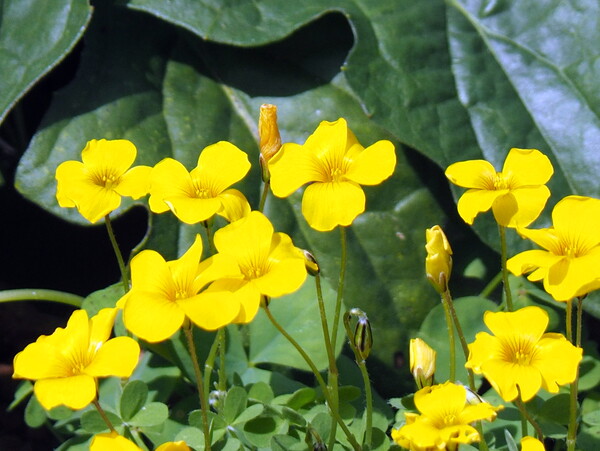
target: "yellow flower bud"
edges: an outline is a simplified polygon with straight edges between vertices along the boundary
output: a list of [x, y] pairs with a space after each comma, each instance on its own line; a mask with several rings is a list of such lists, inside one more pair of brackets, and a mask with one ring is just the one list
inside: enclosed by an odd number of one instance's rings
[[270, 178], [268, 167], [268, 162], [279, 150], [281, 146], [281, 139], [277, 123], [277, 108], [275, 105], [267, 104], [263, 104], [260, 108], [260, 112], [258, 128], [260, 140], [260, 161], [262, 172], [263, 181], [267, 182]]
[[304, 258], [305, 264], [307, 271], [310, 275], [315, 276], [320, 273], [320, 268], [318, 263], [316, 259], [312, 253], [306, 250], [302, 249], [301, 248], [301, 252]]
[[426, 271], [427, 277], [438, 292], [443, 293], [447, 291], [448, 287], [448, 283], [452, 268], [452, 250], [448, 241], [443, 231], [440, 226], [436, 225], [431, 228], [426, 230], [426, 247], [427, 252], [426, 263]]
[[426, 342], [419, 338], [410, 340], [410, 370], [419, 389], [433, 384], [433, 380], [436, 367], [436, 351], [431, 348]]

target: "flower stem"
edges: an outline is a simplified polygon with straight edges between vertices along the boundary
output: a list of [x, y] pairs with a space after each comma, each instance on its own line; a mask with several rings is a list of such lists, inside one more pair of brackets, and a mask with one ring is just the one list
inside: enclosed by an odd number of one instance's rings
[[371, 446], [372, 436], [372, 423], [373, 401], [371, 387], [371, 385], [365, 360], [361, 357], [360, 353], [355, 344], [355, 339], [353, 331], [349, 328], [349, 322], [350, 316], [347, 312], [344, 318], [344, 324], [349, 341], [349, 343], [354, 353], [356, 362], [361, 372], [365, 389], [366, 410], [365, 444], [368, 450]]
[[572, 299], [569, 299], [566, 303], [566, 320], [565, 318], [566, 335], [569, 342], [573, 343], [572, 324]]
[[60, 303], [80, 308], [84, 298], [77, 295], [54, 290], [40, 289], [15, 289], [11, 290], [0, 290], [0, 303], [9, 302], [34, 300], [35, 301], [46, 301]]
[[506, 299], [507, 311], [511, 312], [513, 311], [512, 294], [510, 289], [507, 266], [507, 254], [506, 233], [506, 229], [504, 226], [498, 225], [499, 230], [501, 249], [501, 263], [503, 279], [503, 283], [505, 295]]
[[449, 301], [443, 295], [441, 298], [444, 309], [448, 333], [449, 342], [450, 366], [450, 374], [449, 378], [450, 382], [455, 382], [456, 378], [456, 363], [455, 346], [454, 327], [452, 317], [450, 310], [451, 309]]
[[112, 226], [109, 214], [104, 217], [106, 227], [110, 241], [118, 263], [120, 269], [124, 293], [127, 293], [129, 290], [129, 280], [127, 271], [122, 254], [118, 245]]
[[204, 220], [206, 221], [202, 221], [202, 224], [205, 229], [211, 255], [212, 255], [216, 254], [216, 250], [214, 244], [213, 236], [211, 232], [211, 225], [212, 219], [210, 223], [209, 220]]
[[503, 279], [503, 271], [500, 271], [492, 279], [484, 288], [480, 293], [479, 296], [480, 297], [486, 298], [490, 296], [490, 295], [498, 285]]
[[116, 432], [112, 424], [108, 418], [105, 412], [101, 407], [97, 399], [94, 399], [92, 402], [103, 420], [108, 427], [111, 432]]
[[[578, 426], [577, 422], [578, 400], [578, 390], [579, 366], [578, 366], [575, 379], [570, 388], [570, 400], [569, 419], [569, 423], [566, 442], [568, 451], [574, 451], [575, 449], [577, 432]], [[576, 329], [576, 346], [581, 347], [582, 312], [582, 298], [579, 296], [577, 306]]]
[[202, 417], [205, 449], [207, 451], [211, 450], [210, 441], [210, 431], [207, 413], [208, 409], [207, 401], [204, 392], [202, 373], [199, 364], [195, 346], [193, 339], [193, 326], [189, 320], [186, 320], [186, 324], [184, 324], [183, 328], [187, 341], [196, 377], [196, 382], [198, 391]]
[[311, 369], [320, 386], [329, 408], [332, 415], [336, 420], [344, 432], [348, 440], [355, 451], [360, 451], [361, 448], [353, 434], [350, 431], [343, 421], [338, 411], [334, 407], [329, 390], [324, 380], [313, 362], [308, 355], [296, 340], [288, 334], [272, 315], [267, 304], [263, 297], [262, 306], [267, 316], [273, 325], [294, 347], [299, 353]]
[[[338, 395], [338, 371], [335, 359], [335, 351], [332, 346], [329, 333], [329, 329], [326, 315], [321, 283], [318, 272], [315, 276], [315, 280], [318, 304], [327, 355], [329, 364], [328, 371], [328, 385], [336, 410], [338, 407], [339, 402]], [[337, 421], [332, 417], [332, 422], [330, 430], [330, 436], [328, 444], [328, 449], [333, 449], [337, 430]]]
[[268, 194], [270, 186], [270, 181], [269, 183], [268, 181], [263, 183], [263, 188], [259, 204], [258, 211], [263, 212]]
[[525, 405], [522, 400], [520, 388], [517, 386], [518, 391], [518, 395], [514, 402], [518, 408], [521, 414], [522, 428], [522, 436], [528, 435], [527, 429], [528, 429], [527, 425], [528, 421], [533, 427], [536, 433], [538, 440], [543, 441], [543, 433], [539, 425], [528, 412]]
[[340, 320], [344, 285], [346, 268], [347, 245], [346, 232], [346, 227], [340, 225], [341, 249], [341, 253], [340, 270], [335, 308], [333, 327], [331, 341], [333, 350], [336, 347], [337, 333]]
[[220, 328], [218, 333], [219, 343], [219, 359], [218, 382], [218, 389], [221, 393], [225, 393], [227, 389], [225, 363], [226, 340], [226, 336], [224, 328]]
[[[467, 343], [461, 326], [454, 307], [452, 298], [449, 290], [446, 290], [442, 295], [444, 301], [448, 306], [451, 316], [459, 338], [464, 355], [466, 361], [468, 361], [469, 355], [469, 351]], [[468, 369], [469, 387], [474, 391], [476, 391], [474, 379], [474, 375], [472, 369]]]
[[215, 336], [204, 365], [204, 377], [203, 384], [204, 396], [208, 398], [210, 391], [210, 384], [212, 372], [214, 368], [214, 363], [216, 359], [216, 356], [219, 345], [219, 338], [218, 333]]

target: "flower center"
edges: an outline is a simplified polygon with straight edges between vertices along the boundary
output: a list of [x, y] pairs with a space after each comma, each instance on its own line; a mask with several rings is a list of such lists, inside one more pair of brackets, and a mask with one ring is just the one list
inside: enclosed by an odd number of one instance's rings
[[497, 172], [493, 180], [494, 190], [504, 190], [509, 189], [509, 182], [507, 178], [501, 173], [503, 172]]
[[243, 272], [245, 276], [246, 279], [255, 279], [260, 277], [264, 274], [263, 268], [256, 266], [252, 266], [245, 268]]
[[535, 354], [535, 344], [530, 337], [509, 337], [503, 344], [502, 348], [504, 360], [511, 363], [522, 366], [530, 366]]
[[334, 167], [330, 169], [329, 178], [330, 176], [330, 181], [334, 182], [338, 182], [343, 174], [343, 171], [338, 167]]
[[120, 176], [106, 169], [92, 174], [92, 179], [94, 183], [99, 186], [105, 187], [107, 189], [112, 189], [114, 185], [118, 185], [120, 181]]

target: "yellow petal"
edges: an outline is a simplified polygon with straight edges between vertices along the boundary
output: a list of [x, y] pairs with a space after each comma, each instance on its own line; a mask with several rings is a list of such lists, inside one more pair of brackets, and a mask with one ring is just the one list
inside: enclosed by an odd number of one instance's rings
[[313, 228], [319, 231], [329, 231], [339, 225], [348, 226], [353, 222], [355, 218], [365, 210], [365, 196], [363, 191], [360, 186], [352, 182], [332, 182], [330, 183], [314, 183], [307, 187], [304, 194], [302, 204], [302, 212], [309, 225]]
[[108, 340], [111, 334], [118, 308], [106, 308], [102, 309], [90, 319], [91, 326], [89, 340], [90, 347], [94, 348]]
[[153, 292], [136, 291], [132, 291], [123, 310], [124, 312], [123, 318], [126, 328], [139, 337], [149, 342], [159, 342], [167, 339], [177, 331], [183, 324], [185, 317], [183, 310], [174, 302]]
[[136, 166], [127, 171], [121, 178], [118, 184], [115, 188], [115, 190], [118, 194], [136, 199], [137, 199], [142, 197], [149, 193], [152, 168], [148, 166]]
[[511, 179], [511, 187], [515, 188], [523, 186], [542, 185], [548, 182], [554, 172], [553, 167], [549, 159], [537, 149], [526, 149], [512, 148], [508, 154], [503, 167], [502, 174]]
[[600, 247], [593, 252], [578, 258], [563, 258], [559, 260], [549, 268], [548, 273], [544, 281], [544, 289], [553, 296], [556, 300], [565, 301], [586, 293], [585, 289], [592, 290], [598, 288], [600, 282], [597, 280], [600, 276]]
[[131, 260], [131, 269], [132, 289], [130, 293], [139, 289], [145, 292], [154, 292], [168, 298], [175, 297], [176, 287], [173, 281], [172, 276], [166, 261], [158, 252], [151, 250], [143, 250]]
[[568, 196], [559, 201], [554, 208], [552, 214], [553, 224], [556, 230], [561, 232], [568, 236], [576, 238], [579, 249], [589, 249], [600, 243], [600, 238], [598, 231], [600, 224], [600, 200], [592, 198], [580, 196]]
[[489, 360], [482, 366], [483, 374], [504, 401], [512, 401], [517, 398], [518, 394], [517, 385], [520, 387], [523, 401], [528, 401], [534, 396], [541, 387], [541, 375], [534, 367], [511, 364], [501, 360]]
[[208, 198], [176, 197], [164, 197], [165, 202], [177, 217], [181, 221], [187, 224], [196, 224], [210, 218], [222, 208], [222, 204], [219, 198]]
[[535, 270], [538, 268], [546, 268], [558, 262], [563, 257], [557, 256], [547, 251], [539, 250], [531, 250], [522, 252], [509, 259], [507, 262], [507, 269], [515, 275], [521, 275]]
[[190, 451], [190, 449], [184, 441], [179, 441], [175, 442], [168, 442], [163, 444], [158, 447], [155, 451]]
[[545, 448], [542, 442], [533, 437], [527, 436], [522, 438], [520, 442], [521, 444], [521, 451], [545, 451]]
[[218, 279], [227, 278], [244, 278], [235, 259], [230, 255], [218, 253], [201, 262], [198, 268], [198, 274], [195, 281], [198, 292], [208, 284]]
[[500, 349], [500, 343], [497, 338], [485, 332], [477, 333], [475, 341], [468, 345], [469, 353], [469, 357], [464, 367], [472, 369], [476, 373], [480, 375], [482, 371], [481, 366], [487, 361], [496, 357]]
[[396, 163], [396, 158], [394, 146], [390, 141], [382, 140], [366, 148], [355, 157], [350, 165], [348, 170], [345, 175], [345, 178], [362, 185], [377, 185], [392, 175], [394, 171]]
[[262, 262], [266, 260], [271, 248], [271, 244], [273, 233], [273, 227], [269, 220], [261, 213], [257, 211], [252, 211], [248, 216], [225, 227], [215, 232], [214, 241], [215, 246], [219, 252], [232, 256], [237, 261], [241, 268], [251, 268], [255, 266], [255, 262]]
[[233, 323], [242, 324], [246, 324], [252, 321], [256, 315], [260, 306], [261, 294], [256, 288], [252, 282], [238, 279], [223, 279], [217, 281], [210, 286], [208, 290], [230, 290], [237, 301], [239, 303], [240, 309], [237, 316], [232, 321]]
[[549, 319], [546, 311], [536, 306], [529, 306], [513, 312], [495, 312], [487, 311], [484, 315], [484, 321], [486, 325], [492, 332], [497, 337], [506, 335], [510, 336], [516, 333], [527, 335], [530, 340], [536, 341], [543, 335], [548, 325]]
[[41, 405], [47, 410], [60, 405], [64, 405], [76, 410], [82, 409], [92, 402], [96, 396], [96, 382], [94, 378], [88, 375], [78, 375], [77, 376], [49, 379], [44, 379], [36, 381], [34, 385], [34, 392]]
[[184, 311], [187, 317], [199, 327], [211, 331], [218, 329], [232, 322], [240, 312], [240, 303], [230, 291], [211, 291], [209, 286], [209, 289], [194, 297], [178, 300], [178, 304]]
[[114, 432], [97, 434], [93, 437], [90, 446], [90, 451], [143, 451], [139, 447], [129, 440], [114, 431]]
[[434, 418], [438, 416], [440, 411], [451, 412], [461, 412], [465, 406], [466, 396], [466, 391], [464, 387], [451, 383], [444, 384], [431, 387], [426, 387], [416, 392], [414, 398], [415, 405], [420, 412], [427, 417]]
[[539, 371], [542, 377], [544, 388], [551, 393], [557, 393], [560, 386], [572, 383], [575, 379], [577, 375], [577, 370], [582, 358], [582, 349], [574, 346], [561, 334], [551, 333], [547, 333], [539, 341], [535, 359], [532, 363]]
[[246, 153], [242, 151], [233, 144], [226, 141], [221, 141], [205, 148], [199, 156], [197, 168], [192, 171], [192, 178], [199, 181], [200, 185], [211, 190], [213, 196], [216, 196], [235, 183], [243, 179], [248, 172], [251, 166]]
[[222, 206], [220, 210], [217, 213], [231, 223], [248, 216], [251, 210], [249, 203], [243, 194], [239, 191], [235, 189], [230, 189], [225, 191], [218, 196], [221, 202]]
[[178, 259], [167, 263], [170, 272], [178, 291], [184, 291], [191, 295], [195, 295], [201, 287], [196, 286], [194, 282], [197, 278], [198, 274], [198, 268], [203, 250], [203, 245], [201, 236], [197, 234], [194, 241], [188, 250]]
[[464, 221], [469, 224], [473, 224], [474, 219], [480, 212], [484, 212], [489, 210], [496, 199], [505, 193], [502, 191], [491, 191], [475, 189], [470, 189], [464, 193], [459, 199], [457, 206], [459, 214]]
[[475, 188], [481, 190], [491, 190], [495, 188], [493, 182], [496, 176], [496, 170], [487, 160], [470, 160], [468, 161], [458, 162], [451, 165], [446, 169], [445, 174], [448, 179], [454, 184], [466, 188]]
[[155, 165], [150, 174], [150, 190], [149, 205], [152, 212], [159, 213], [165, 212], [170, 208], [164, 200], [165, 198], [192, 197], [194, 193], [194, 187], [189, 173], [181, 163], [171, 158], [165, 158]]
[[82, 152], [82, 162], [93, 170], [108, 168], [113, 168], [115, 173], [120, 175], [125, 173], [131, 166], [136, 158], [137, 152], [135, 145], [131, 142], [127, 140], [110, 140], [103, 139], [99, 140], [90, 140]]
[[550, 196], [550, 190], [544, 185], [540, 186], [523, 188], [512, 190], [507, 194], [503, 196], [499, 196], [493, 203], [493, 212], [497, 222], [502, 225], [513, 228], [520, 227], [525, 227], [537, 219], [545, 206], [547, 200]]
[[70, 366], [67, 360], [63, 356], [60, 349], [45, 341], [40, 341], [38, 338], [38, 341], [30, 344], [22, 351], [17, 354], [14, 358], [14, 378], [35, 380], [39, 379], [65, 377], [70, 375]]
[[107, 341], [99, 348], [90, 364], [85, 368], [84, 372], [90, 376], [99, 377], [117, 376], [123, 378], [130, 377], [134, 370], [139, 360], [140, 350], [138, 343], [131, 338], [122, 336], [114, 338]]
[[83, 163], [76, 161], [67, 161], [62, 163], [57, 167], [55, 175], [57, 182], [57, 188], [56, 197], [58, 202], [61, 207], [76, 207], [76, 203], [72, 200], [77, 198], [80, 185], [91, 183], [85, 169]]
[[315, 181], [323, 181], [324, 177], [322, 176], [318, 162], [313, 154], [302, 146], [294, 143], [285, 143], [278, 153], [269, 161], [269, 170], [271, 175], [270, 184], [274, 195], [278, 197], [287, 197], [293, 193], [305, 184]]

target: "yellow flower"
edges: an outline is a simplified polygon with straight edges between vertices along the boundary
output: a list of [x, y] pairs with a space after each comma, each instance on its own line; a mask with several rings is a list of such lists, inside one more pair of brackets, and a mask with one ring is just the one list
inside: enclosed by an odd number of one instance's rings
[[410, 370], [419, 388], [432, 385], [435, 371], [436, 369], [436, 351], [431, 348], [425, 341], [419, 338], [410, 340], [409, 350], [410, 358]]
[[57, 188], [56, 197], [60, 207], [76, 207], [83, 216], [93, 224], [119, 207], [121, 203], [121, 196], [127, 196], [137, 199], [146, 195], [148, 191], [149, 179], [151, 168], [147, 166], [139, 166], [130, 168], [136, 158], [137, 150], [132, 142], [125, 140], [115, 140], [109, 141], [103, 139], [89, 141], [82, 152], [82, 162], [76, 161], [67, 161], [60, 164], [56, 170]]
[[136, 444], [114, 431], [107, 433], [102, 433], [94, 435], [90, 444], [90, 451], [143, 451]]
[[484, 375], [493, 387], [505, 401], [511, 401], [517, 398], [519, 388], [522, 400], [526, 402], [533, 398], [541, 387], [551, 393], [558, 393], [560, 385], [572, 383], [576, 379], [578, 365], [582, 357], [582, 349], [574, 346], [561, 334], [553, 333], [544, 333], [548, 324], [548, 314], [540, 307], [530, 306], [514, 312], [486, 312], [483, 320], [494, 336], [482, 331], [478, 333], [474, 342], [469, 345], [469, 358], [465, 365], [476, 373]]
[[34, 392], [41, 405], [47, 410], [60, 405], [64, 405], [73, 409], [82, 409], [95, 399], [97, 390], [97, 378], [110, 376], [129, 377], [137, 365], [140, 351], [139, 346], [136, 341], [128, 337], [117, 337], [109, 340], [117, 309], [113, 308], [102, 310], [89, 320], [85, 310], [76, 310], [71, 316], [65, 328], [57, 328], [52, 335], [39, 337], [36, 342], [30, 344], [14, 358], [14, 378], [35, 380]]
[[445, 293], [448, 289], [448, 282], [451, 274], [452, 266], [452, 250], [448, 241], [443, 231], [440, 226], [436, 225], [431, 228], [426, 230], [426, 249], [427, 253], [426, 262], [426, 273], [427, 277], [434, 287], [440, 293]]
[[199, 327], [208, 330], [215, 330], [229, 323], [237, 316], [240, 309], [239, 303], [229, 291], [214, 290], [210, 287], [202, 291], [209, 283], [219, 278], [238, 274], [236, 263], [224, 256], [217, 255], [201, 263], [202, 247], [201, 237], [197, 235], [194, 243], [180, 259], [166, 262], [160, 254], [151, 250], [144, 250], [131, 260], [132, 289], [116, 304], [124, 309], [124, 321], [126, 328], [139, 337], [150, 342], [158, 342], [167, 339], [182, 326], [186, 317]]
[[392, 430], [392, 439], [399, 445], [412, 451], [448, 450], [457, 449], [458, 445], [472, 443], [480, 440], [479, 432], [470, 424], [480, 420], [493, 421], [502, 407], [494, 407], [484, 402], [472, 405], [466, 402], [467, 395], [466, 390], [463, 386], [447, 382], [445, 384], [426, 387], [418, 391], [414, 397], [415, 405], [421, 414], [405, 412], [406, 424], [399, 429]]
[[153, 168], [151, 175], [151, 179], [149, 205], [152, 212], [161, 213], [171, 210], [182, 222], [189, 224], [195, 224], [210, 218], [215, 214], [222, 216], [230, 222], [234, 221], [248, 214], [250, 207], [245, 197], [239, 190], [226, 188], [244, 178], [250, 168], [247, 154], [228, 142], [222, 141], [204, 148], [198, 159], [197, 167], [190, 172], [179, 162], [171, 158], [164, 159]]
[[220, 255], [234, 259], [237, 263], [239, 277], [216, 281], [214, 285], [220, 289], [234, 291], [241, 304], [241, 309], [235, 322], [246, 323], [251, 322], [258, 310], [262, 296], [277, 297], [294, 292], [303, 284], [307, 276], [303, 254], [294, 246], [289, 236], [283, 233], [275, 233], [272, 224], [261, 212], [253, 211], [246, 217], [215, 232], [214, 241], [218, 254], [210, 259]]
[[346, 121], [341, 118], [334, 122], [323, 121], [303, 145], [288, 143], [284, 144], [279, 152], [268, 162], [271, 173], [271, 186], [274, 194], [279, 197], [287, 197], [305, 184], [310, 183], [303, 194], [302, 213], [311, 227], [320, 231], [329, 231], [339, 225], [348, 226], [365, 210], [365, 195], [360, 185], [377, 185], [392, 175], [396, 162], [394, 147], [390, 141], [382, 140], [366, 148], [362, 147], [348, 127]]
[[520, 442], [521, 444], [521, 451], [545, 451], [545, 448], [542, 442], [535, 438], [530, 436], [527, 436], [522, 438]]
[[553, 174], [553, 168], [549, 159], [537, 149], [524, 149], [512, 148], [505, 161], [501, 172], [497, 172], [491, 164], [484, 160], [473, 160], [455, 163], [449, 166], [445, 173], [447, 177], [452, 183], [465, 188], [469, 188], [460, 198], [458, 202], [458, 212], [462, 219], [471, 225], [478, 213], [487, 211], [491, 208], [498, 224], [507, 227], [527, 226], [537, 218], [543, 209], [550, 194], [549, 190], [545, 185]]
[[507, 269], [516, 275], [531, 272], [527, 279], [534, 281], [543, 280], [544, 289], [558, 301], [566, 301], [577, 296], [581, 296], [600, 287], [600, 200], [581, 196], [568, 196], [557, 203], [552, 212], [553, 227], [541, 229], [518, 229], [519, 234], [529, 239], [546, 250], [529, 250], [516, 255], [507, 261]]

